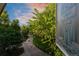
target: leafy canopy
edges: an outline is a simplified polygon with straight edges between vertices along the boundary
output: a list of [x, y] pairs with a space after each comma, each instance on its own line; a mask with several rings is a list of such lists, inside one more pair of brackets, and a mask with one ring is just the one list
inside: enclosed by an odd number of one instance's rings
[[[50, 54], [55, 55], [62, 55], [61, 51], [58, 49], [55, 43], [56, 27], [56, 4], [48, 4], [48, 6], [46, 6], [45, 10], [43, 12], [39, 12], [36, 8], [35, 11], [34, 13], [33, 11], [34, 17], [29, 21], [30, 25], [30, 33], [33, 35], [34, 39], [34, 43], [39, 47]], [[43, 47], [42, 48], [42, 46], [43, 46]], [[45, 47], [45, 48], [44, 49], [44, 47]]]

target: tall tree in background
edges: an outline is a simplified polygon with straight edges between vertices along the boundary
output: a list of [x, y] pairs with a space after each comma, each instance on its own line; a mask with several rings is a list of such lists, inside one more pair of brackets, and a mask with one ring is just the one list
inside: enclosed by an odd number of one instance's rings
[[20, 30], [19, 21], [18, 19], [14, 19], [11, 23], [11, 25], [14, 29], [15, 27], [15, 30], [19, 31]]
[[24, 25], [22, 25], [21, 28], [22, 33], [24, 41], [25, 40], [28, 38], [29, 28], [28, 26]]
[[10, 23], [9, 17], [7, 11], [3, 11], [1, 15], [1, 19], [0, 19], [2, 24], [6, 26], [9, 26], [9, 21]]

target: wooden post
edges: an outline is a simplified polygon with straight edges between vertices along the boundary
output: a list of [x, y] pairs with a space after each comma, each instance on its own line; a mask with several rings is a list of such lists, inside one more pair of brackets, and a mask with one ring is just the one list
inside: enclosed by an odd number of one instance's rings
[[6, 5], [6, 3], [0, 3], [0, 16], [1, 14], [4, 9]]

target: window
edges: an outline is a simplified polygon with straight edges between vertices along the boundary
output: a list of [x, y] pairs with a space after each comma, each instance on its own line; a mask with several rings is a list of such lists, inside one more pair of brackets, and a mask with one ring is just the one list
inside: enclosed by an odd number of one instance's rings
[[79, 6], [78, 8], [79, 4], [72, 3], [74, 4], [70, 3], [69, 4], [65, 3], [67, 4], [58, 4], [57, 7], [57, 33], [56, 42], [60, 47], [62, 51], [63, 49], [63, 52], [67, 55], [79, 55], [79, 30], [78, 26], [79, 20], [79, 15], [78, 10], [79, 12]]

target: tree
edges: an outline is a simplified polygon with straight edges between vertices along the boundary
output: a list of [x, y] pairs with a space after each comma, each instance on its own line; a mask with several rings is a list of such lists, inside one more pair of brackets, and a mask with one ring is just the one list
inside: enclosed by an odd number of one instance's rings
[[28, 26], [24, 25], [22, 25], [21, 28], [22, 33], [24, 41], [25, 40], [28, 38], [29, 30]]
[[5, 26], [9, 26], [9, 21], [10, 23], [9, 17], [7, 11], [3, 11], [1, 15], [1, 19], [0, 19], [2, 24]]
[[14, 19], [11, 23], [11, 25], [14, 29], [15, 27], [15, 30], [19, 31], [20, 29], [19, 23], [18, 19]]
[[[21, 32], [20, 32], [22, 30], [20, 28], [18, 19], [16, 19], [11, 22], [10, 21], [9, 17], [8, 17], [8, 14], [7, 11], [3, 11], [2, 15], [1, 15], [0, 19], [1, 18], [0, 20], [2, 21], [0, 21], [1, 24], [0, 24], [0, 56], [2, 53], [6, 53], [7, 50], [9, 52], [12, 49], [21, 47], [23, 41], [25, 41], [22, 39]], [[9, 51], [8, 50], [9, 50]], [[11, 52], [12, 52], [12, 51]], [[17, 53], [16, 53], [17, 54]], [[11, 55], [11, 54], [10, 55]]]
[[[34, 40], [34, 44], [38, 45], [37, 46], [50, 54], [54, 55], [62, 55], [61, 51], [58, 49], [56, 45], [55, 42], [56, 28], [56, 4], [48, 4], [48, 6], [46, 6], [45, 10], [43, 12], [39, 12], [36, 8], [35, 11], [34, 13], [33, 11], [34, 17], [29, 21], [30, 25], [30, 34], [31, 32], [34, 38], [33, 42]], [[57, 51], [55, 50], [59, 50], [59, 54], [57, 54]], [[33, 19], [33, 20], [32, 21], [32, 19]], [[36, 41], [36, 42], [35, 43], [35, 41]], [[38, 43], [38, 41], [39, 41], [39, 42]], [[55, 53], [55, 51], [56, 51], [56, 52]], [[56, 48], [57, 48], [57, 49], [56, 49]]]

